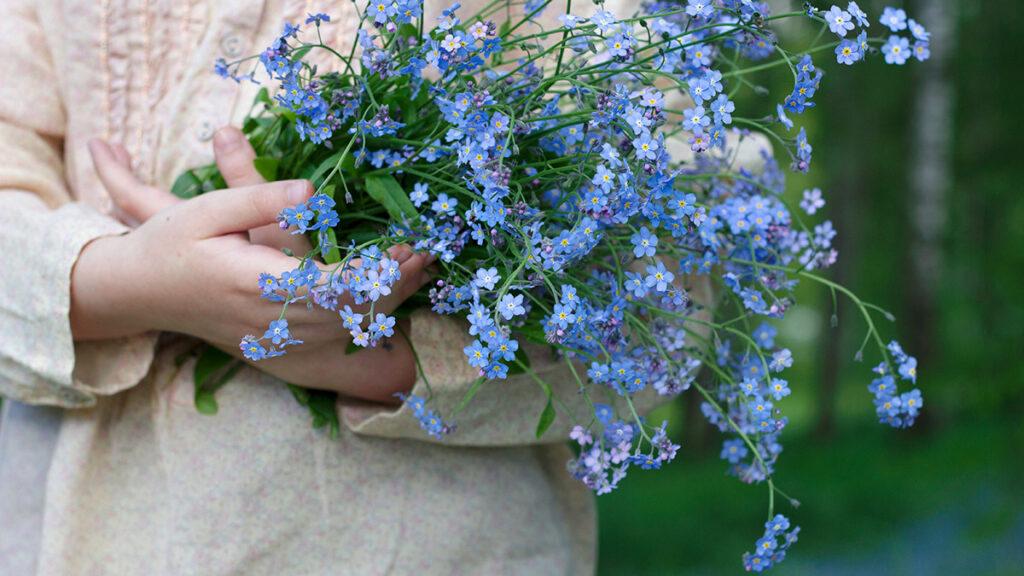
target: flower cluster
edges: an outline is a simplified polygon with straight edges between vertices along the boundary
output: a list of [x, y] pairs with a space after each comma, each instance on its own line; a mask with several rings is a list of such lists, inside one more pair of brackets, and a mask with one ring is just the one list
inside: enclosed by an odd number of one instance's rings
[[[595, 437], [593, 432], [579, 425], [575, 426], [569, 434], [579, 447], [580, 454], [568, 464], [570, 473], [599, 495], [611, 492], [626, 475], [628, 468], [632, 465], [646, 470], [657, 469], [674, 459], [680, 446], [670, 441], [666, 432], [667, 421], [662, 423], [649, 437], [646, 431], [635, 423], [616, 419], [611, 405], [595, 404], [595, 418], [602, 426], [602, 432]], [[640, 436], [647, 440], [648, 451], [641, 451]]]
[[[523, 351], [527, 342], [549, 347], [572, 369], [587, 419], [575, 422], [570, 436], [580, 449], [568, 466], [572, 475], [601, 495], [616, 488], [631, 469], [658, 469], [677, 455], [666, 425], [652, 426], [641, 414], [652, 402], [698, 388], [704, 416], [727, 436], [721, 453], [732, 476], [776, 490], [772, 476], [782, 448], [778, 437], [788, 421], [779, 406], [792, 391], [782, 374], [794, 361], [791, 351], [775, 344], [774, 320], [784, 318], [802, 280], [838, 287], [818, 274], [836, 261], [835, 230], [828, 220], [807, 220], [825, 206], [820, 189], [805, 191], [797, 211], [786, 198], [784, 165], [799, 173], [811, 170], [813, 148], [798, 117], [811, 108], [825, 76], [811, 54], [834, 49], [838, 63], [850, 65], [879, 52], [891, 63], [928, 58], [927, 31], [899, 10], [886, 9], [881, 23], [895, 32], [908, 28], [918, 44], [894, 36], [886, 43], [867, 36], [868, 18], [856, 3], [773, 16], [767, 2], [752, 0], [647, 1], [638, 14], [617, 16], [600, 5], [586, 13], [560, 13], [560, 28], [535, 23], [550, 4], [530, 0], [519, 18], [496, 24], [497, 9], [462, 20], [456, 4], [443, 11], [433, 29], [425, 29], [420, 0], [367, 3], [351, 54], [301, 39], [301, 28], [289, 24], [257, 61], [280, 87], [250, 127], [259, 154], [281, 159], [279, 176], [311, 179], [319, 191], [312, 199], [281, 212], [280, 227], [313, 237], [316, 248], [279, 276], [264, 273], [259, 280], [264, 297], [282, 304], [282, 313], [261, 338], [246, 336], [240, 346], [252, 360], [280, 355], [297, 343], [288, 332], [287, 307], [298, 304], [336, 311], [356, 346], [372, 346], [395, 333], [395, 320], [376, 305], [401, 279], [398, 263], [386, 252], [399, 243], [436, 256], [441, 273], [416, 305], [429, 305], [435, 313], [460, 316], [472, 341], [462, 351], [483, 382], [525, 372], [549, 391]], [[895, 345], [878, 346], [884, 360], [871, 387], [881, 420], [899, 428], [912, 424], [922, 402], [919, 390], [898, 394], [895, 379], [915, 380], [916, 362]], [[777, 67], [793, 72], [793, 91], [765, 111], [743, 104], [748, 72]], [[754, 554], [743, 557], [748, 569], [760, 571], [780, 561], [797, 534], [782, 515], [773, 517]], [[804, 17], [839, 39], [798, 52], [785, 48], [769, 25], [782, 17]], [[399, 396], [427, 434], [439, 438], [455, 430], [434, 407], [432, 395], [417, 392]], [[323, 73], [302, 58], [316, 48], [339, 58], [339, 72]], [[779, 145], [745, 164], [736, 163], [739, 150], [751, 148], [760, 133]], [[254, 78], [222, 60], [215, 70], [236, 80]], [[550, 395], [537, 435], [551, 425], [554, 404]], [[869, 335], [881, 343], [867, 307], [854, 298], [867, 320]], [[310, 31], [329, 18], [312, 14], [305, 24]], [[707, 286], [715, 295], [700, 294], [694, 286]], [[716, 380], [696, 379], [702, 370]]]
[[721, 457], [729, 463], [731, 473], [745, 482], [757, 482], [767, 479], [773, 472], [773, 467], [782, 449], [777, 437], [789, 421], [779, 411], [775, 404], [791, 394], [787, 380], [776, 375], [792, 365], [793, 357], [788, 349], [775, 347], [776, 328], [763, 322], [748, 337], [726, 340], [717, 347], [717, 361], [719, 367], [728, 373], [731, 384], [718, 387], [714, 403], [706, 401], [701, 406], [703, 414], [727, 436], [734, 436], [724, 442]]
[[299, 234], [313, 232], [317, 234], [318, 244], [321, 248], [321, 255], [325, 254], [329, 246], [331, 230], [339, 224], [339, 215], [335, 209], [336, 203], [332, 197], [324, 194], [316, 194], [308, 200], [283, 210], [278, 218], [278, 223], [281, 229], [286, 230], [295, 227], [291, 234]]
[[897, 341], [891, 341], [887, 346], [896, 370], [887, 362], [882, 362], [873, 369], [877, 376], [867, 388], [873, 395], [877, 414], [881, 422], [896, 428], [904, 428], [912, 426], [923, 404], [923, 399], [920, 391], [916, 389], [900, 394], [897, 385], [897, 378], [916, 384], [917, 370], [917, 358], [906, 355]]
[[[330, 102], [322, 96], [320, 81], [303, 76], [304, 67], [300, 56], [295, 55], [292, 43], [296, 43], [301, 27], [286, 22], [282, 32], [269, 47], [258, 56], [269, 77], [280, 82], [281, 89], [275, 98], [280, 105], [296, 115], [295, 128], [301, 138], [316, 143], [326, 142], [341, 124], [355, 109], [351, 106], [338, 106], [339, 101]], [[230, 64], [220, 58], [215, 65], [215, 72], [225, 78], [254, 80], [255, 74], [239, 75], [238, 63]], [[319, 28], [322, 22], [331, 21], [327, 14], [310, 14], [305, 23]]]
[[[870, 44], [867, 34], [870, 22], [866, 13], [854, 2], [849, 2], [846, 11], [834, 5], [827, 11], [822, 10], [819, 15], [827, 22], [830, 30], [842, 39], [835, 48], [836, 59], [840, 64], [851, 65], [865, 58], [870, 49]], [[886, 64], [903, 65], [912, 56], [923, 62], [930, 57], [930, 35], [924, 27], [912, 19], [908, 19], [905, 10], [886, 6], [880, 18], [880, 23], [894, 32], [909, 30], [915, 43], [911, 46], [910, 39], [893, 34], [881, 48]], [[863, 29], [855, 39], [847, 38], [847, 34], [853, 32], [858, 25]]]
[[440, 439], [454, 430], [454, 425], [444, 421], [436, 411], [429, 409], [426, 405], [427, 400], [423, 397], [412, 394], [406, 394], [398, 393], [395, 396], [411, 409], [415, 418], [419, 423], [424, 432], [437, 439]]
[[[369, 246], [358, 251], [352, 250], [352, 255], [325, 271], [311, 258], [304, 259], [298, 267], [277, 277], [265, 273], [260, 275], [259, 284], [263, 299], [285, 303], [285, 308], [299, 302], [337, 312], [341, 323], [349, 332], [355, 345], [361, 347], [375, 346], [383, 339], [394, 336], [395, 317], [380, 312], [374, 313], [374, 303], [391, 293], [392, 286], [401, 278], [399, 263], [385, 254], [376, 246]], [[282, 311], [282, 318], [272, 322], [262, 339], [248, 334], [242, 340], [240, 346], [246, 358], [255, 361], [284, 354], [283, 347], [302, 343], [291, 338]], [[282, 211], [281, 220], [285, 225], [290, 221], [310, 221], [312, 214], [305, 203]], [[352, 307], [369, 304], [369, 310], [364, 313], [354, 311]], [[333, 212], [328, 206], [321, 214]], [[267, 347], [267, 340], [274, 347]]]
[[756, 541], [754, 553], [744, 553], [743, 558], [744, 568], [748, 571], [761, 572], [781, 562], [785, 557], [787, 551], [798, 539], [800, 527], [791, 527], [789, 519], [783, 515], [779, 514], [765, 523], [765, 531], [762, 537]]

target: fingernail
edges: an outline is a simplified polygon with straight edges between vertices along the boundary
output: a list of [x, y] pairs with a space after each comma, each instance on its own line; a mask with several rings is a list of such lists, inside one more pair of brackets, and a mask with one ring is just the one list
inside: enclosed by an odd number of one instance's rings
[[214, 146], [224, 151], [229, 151], [234, 149], [241, 143], [244, 136], [240, 131], [230, 126], [226, 126], [217, 130], [214, 136]]
[[425, 265], [430, 266], [428, 265], [432, 264], [437, 261], [437, 257], [435, 254], [431, 253], [427, 253], [426, 256]]
[[287, 192], [290, 203], [297, 204], [302, 202], [309, 198], [309, 182], [302, 180], [293, 182], [288, 185]]
[[87, 143], [87, 147], [93, 155], [97, 154], [99, 152], [109, 152], [109, 146], [106, 142], [99, 138], [90, 138]]

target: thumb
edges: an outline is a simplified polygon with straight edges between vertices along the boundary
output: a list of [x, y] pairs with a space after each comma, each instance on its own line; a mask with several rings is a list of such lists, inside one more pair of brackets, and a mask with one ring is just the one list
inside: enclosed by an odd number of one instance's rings
[[197, 237], [205, 238], [245, 231], [276, 222], [280, 211], [308, 200], [312, 194], [312, 184], [306, 180], [289, 180], [239, 188], [232, 188], [210, 192], [182, 203], [179, 215], [190, 223], [191, 234]]
[[[240, 187], [258, 185], [266, 182], [255, 168], [254, 161], [256, 154], [253, 148], [241, 131], [235, 127], [225, 126], [217, 131], [213, 140], [216, 163], [221, 174], [229, 187]], [[270, 224], [248, 231], [251, 243], [277, 248], [288, 248], [297, 254], [305, 254], [311, 250], [310, 242], [302, 235], [294, 235], [282, 230], [275, 224]]]
[[130, 155], [121, 145], [112, 145], [100, 139], [91, 139], [87, 145], [99, 178], [113, 201], [127, 216], [139, 222], [144, 222], [158, 212], [181, 201], [169, 193], [144, 184], [135, 177], [130, 168]]
[[228, 187], [238, 187], [251, 186], [264, 183], [264, 179], [255, 168], [253, 161], [256, 157], [256, 153], [242, 132], [236, 128], [229, 126], [225, 126], [216, 132], [213, 139], [216, 164]]

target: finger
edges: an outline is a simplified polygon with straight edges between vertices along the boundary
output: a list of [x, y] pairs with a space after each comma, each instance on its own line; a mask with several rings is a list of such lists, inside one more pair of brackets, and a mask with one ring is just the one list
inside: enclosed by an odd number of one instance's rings
[[131, 158], [129, 153], [124, 146], [118, 143], [110, 143], [109, 145], [114, 154], [115, 158], [121, 165], [130, 170], [131, 170]]
[[[267, 182], [255, 168], [254, 162], [256, 153], [243, 133], [235, 127], [227, 126], [218, 130], [213, 138], [216, 163], [221, 174], [228, 186], [233, 188], [257, 185]], [[275, 224], [249, 230], [249, 236], [252, 243], [279, 249], [287, 248], [296, 254], [307, 254], [312, 248], [310, 242], [302, 235], [291, 234]]]
[[282, 230], [276, 223], [263, 226], [249, 230], [250, 243], [266, 246], [277, 249], [290, 249], [294, 254], [303, 255], [307, 254], [312, 250], [312, 246], [307, 237], [300, 234], [292, 234], [285, 230]]
[[95, 168], [100, 179], [111, 198], [120, 209], [131, 218], [140, 222], [147, 220], [154, 214], [178, 202], [177, 198], [166, 192], [144, 184], [135, 177], [130, 168], [130, 158], [126, 150], [118, 146], [113, 146], [99, 139], [92, 139], [88, 144]]
[[218, 130], [213, 139], [216, 164], [228, 186], [233, 188], [257, 185], [266, 181], [255, 168], [254, 161], [256, 157], [256, 153], [242, 132], [234, 127], [227, 126]]
[[278, 214], [284, 209], [308, 200], [312, 193], [311, 182], [304, 180], [290, 180], [245, 187], [219, 190], [204, 194], [181, 204], [179, 216], [190, 224], [190, 234], [202, 238], [207, 238], [257, 228], [276, 222]]

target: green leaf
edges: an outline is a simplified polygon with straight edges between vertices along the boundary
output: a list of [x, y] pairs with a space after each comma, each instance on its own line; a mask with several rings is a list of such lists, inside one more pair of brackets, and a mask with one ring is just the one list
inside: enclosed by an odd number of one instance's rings
[[277, 173], [279, 164], [279, 160], [276, 158], [265, 156], [259, 156], [254, 159], [253, 162], [255, 168], [260, 175], [268, 182], [272, 182], [277, 180]]
[[550, 428], [556, 417], [556, 413], [550, 395], [544, 409], [540, 416], [536, 430], [536, 438], [541, 438], [546, 431]]
[[212, 346], [206, 346], [201, 353], [194, 367], [194, 381], [197, 387], [201, 387], [205, 385], [215, 373], [225, 367], [234, 360], [230, 355]]
[[318, 184], [320, 179], [326, 175], [338, 162], [342, 155], [342, 151], [339, 151], [331, 155], [321, 162], [317, 169], [313, 172], [309, 178], [314, 184]]
[[[218, 405], [215, 398], [216, 391], [226, 383], [241, 366], [240, 362], [224, 352], [212, 346], [205, 346], [195, 364], [193, 372], [194, 386], [194, 403], [198, 412], [208, 415], [212, 415], [218, 413]], [[224, 369], [233, 364], [236, 364], [232, 368]]]
[[349, 355], [357, 353], [363, 350], [364, 348], [358, 345], [352, 340], [346, 347], [345, 352], [346, 355]]
[[311, 45], [305, 45], [289, 53], [293, 62], [299, 61], [315, 46]]
[[326, 425], [329, 426], [329, 433], [332, 438], [336, 438], [340, 431], [340, 423], [337, 412], [337, 394], [333, 392], [318, 390], [309, 390], [309, 398], [308, 407], [313, 419], [313, 424], [314, 428], [319, 428]]
[[399, 35], [404, 38], [419, 38], [419, 33], [418, 28], [410, 23], [405, 23], [400, 26], [398, 30]]
[[176, 196], [183, 199], [188, 199], [197, 196], [202, 190], [202, 182], [191, 169], [179, 175], [171, 187], [171, 192]]
[[329, 425], [329, 433], [332, 438], [336, 438], [340, 431], [340, 422], [336, 411], [337, 393], [327, 391], [303, 388], [292, 384], [287, 384], [287, 386], [299, 404], [307, 408], [312, 418], [311, 424], [315, 430]]
[[253, 103], [261, 103], [269, 107], [274, 105], [273, 101], [269, 95], [269, 90], [265, 87], [261, 87], [256, 96]]
[[295, 398], [298, 403], [303, 406], [308, 406], [309, 400], [309, 391], [306, 389], [296, 385], [291, 384], [287, 384], [288, 389], [289, 389]]
[[219, 407], [214, 395], [212, 392], [199, 389], [195, 395], [194, 400], [195, 407], [199, 413], [206, 415], [213, 415], [217, 414]]
[[394, 177], [386, 174], [382, 175], [368, 175], [365, 179], [366, 190], [370, 196], [384, 207], [392, 219], [400, 222], [417, 217], [417, 212], [408, 196]]
[[297, 114], [292, 110], [279, 105], [275, 105], [271, 108], [270, 112], [272, 115], [281, 116], [287, 119], [288, 121], [293, 122], [297, 119]]

